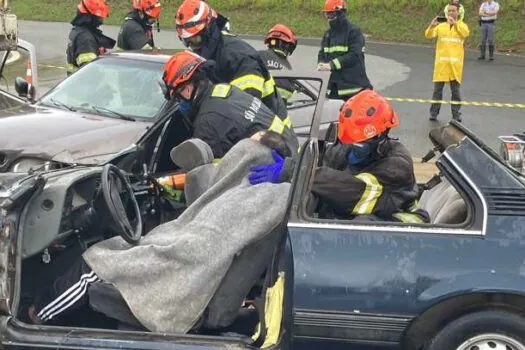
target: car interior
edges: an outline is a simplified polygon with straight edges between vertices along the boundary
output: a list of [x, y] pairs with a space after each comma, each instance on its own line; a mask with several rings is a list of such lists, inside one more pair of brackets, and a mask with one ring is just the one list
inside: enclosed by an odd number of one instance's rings
[[[417, 200], [417, 209], [423, 209], [428, 213], [430, 222], [415, 225], [420, 225], [437, 227], [464, 228], [468, 227], [471, 221], [473, 213], [473, 207], [470, 202], [468, 196], [454, 180], [452, 176], [443, 171], [439, 166], [439, 159], [444, 151], [449, 147], [456, 147], [460, 138], [452, 134], [460, 132], [453, 127], [435, 129], [428, 135], [435, 147], [419, 163], [414, 158], [414, 166], [419, 196]], [[334, 217], [326, 217], [322, 211], [318, 198], [309, 194], [306, 201], [305, 212], [306, 216], [314, 221], [333, 221]], [[334, 122], [326, 133], [325, 139], [319, 141], [319, 149], [318, 165], [322, 165], [322, 156], [325, 149], [335, 142], [337, 131], [337, 126]], [[432, 158], [436, 158], [436, 165], [433, 174], [429, 179], [422, 176], [418, 177], [418, 166], [427, 162]], [[350, 224], [377, 224], [377, 220], [364, 216], [337, 217], [337, 221], [346, 222]], [[379, 220], [382, 222], [394, 225], [407, 225], [396, 221]], [[431, 158], [426, 159], [429, 154]]]
[[[177, 110], [176, 114], [153, 126], [135, 151], [124, 155], [113, 162], [119, 167], [89, 167], [63, 172], [54, 177], [52, 172], [48, 173], [46, 188], [32, 200], [28, 206], [22, 245], [22, 263], [20, 297], [17, 319], [25, 323], [32, 324], [28, 310], [38, 295], [52, 286], [57, 276], [62, 275], [85, 250], [94, 244], [127, 230], [145, 234], [158, 225], [177, 218], [186, 208], [185, 203], [165, 195], [154, 179], [164, 174], [177, 172], [177, 167], [170, 158], [171, 149], [189, 137], [192, 128]], [[260, 311], [255, 308], [255, 300], [262, 296], [269, 263], [279, 258], [275, 256], [276, 246], [282, 243], [282, 226], [263, 239], [254, 243], [238, 253], [223, 280], [202, 316], [189, 333], [199, 335], [220, 335], [237, 336], [250, 343], [260, 318]], [[136, 319], [117, 290], [107, 283], [96, 283], [89, 288], [90, 308], [68, 312], [45, 324], [50, 326], [99, 328], [133, 331], [147, 331]], [[125, 213], [119, 212], [109, 203], [119, 197], [125, 209]], [[129, 181], [130, 187], [126, 186], [124, 178]], [[136, 198], [137, 206], [132, 205]]]

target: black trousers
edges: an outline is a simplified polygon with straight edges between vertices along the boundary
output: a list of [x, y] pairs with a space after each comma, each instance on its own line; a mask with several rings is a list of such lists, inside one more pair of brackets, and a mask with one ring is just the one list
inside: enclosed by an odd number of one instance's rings
[[[452, 98], [450, 99], [453, 101], [461, 101], [460, 88], [460, 83], [454, 80], [449, 82], [450, 86]], [[443, 91], [445, 82], [434, 82], [434, 89], [432, 99], [435, 100], [443, 100]], [[451, 104], [452, 115], [454, 119], [459, 119], [461, 115], [460, 111], [461, 105], [457, 104]], [[430, 116], [436, 116], [439, 114], [441, 107], [441, 103], [433, 103], [430, 108]]]
[[43, 322], [49, 322], [57, 317], [83, 308], [88, 306], [88, 289], [91, 284], [100, 280], [93, 270], [88, 266], [82, 257], [79, 257], [66, 272], [55, 280], [51, 288], [43, 291], [35, 300], [35, 310], [39, 319]]

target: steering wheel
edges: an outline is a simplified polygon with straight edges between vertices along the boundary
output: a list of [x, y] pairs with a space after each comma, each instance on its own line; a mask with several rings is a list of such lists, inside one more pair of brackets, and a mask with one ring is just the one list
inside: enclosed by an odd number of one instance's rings
[[[129, 182], [120, 169], [112, 164], [106, 164], [103, 168], [101, 178], [101, 185], [104, 198], [110, 214], [113, 220], [116, 229], [121, 237], [127, 242], [133, 245], [137, 245], [141, 238], [143, 225], [139, 207], [133, 191]], [[123, 191], [130, 201], [134, 211], [136, 223], [134, 229], [129, 217], [121, 195]]]

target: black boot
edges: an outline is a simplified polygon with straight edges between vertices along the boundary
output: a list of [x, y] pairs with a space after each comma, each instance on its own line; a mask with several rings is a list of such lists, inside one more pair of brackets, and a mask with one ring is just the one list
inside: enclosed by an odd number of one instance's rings
[[490, 61], [494, 60], [494, 47], [493, 45], [489, 45], [489, 60], [492, 60]]
[[483, 60], [485, 59], [486, 45], [480, 45], [480, 57], [478, 57], [478, 60]]

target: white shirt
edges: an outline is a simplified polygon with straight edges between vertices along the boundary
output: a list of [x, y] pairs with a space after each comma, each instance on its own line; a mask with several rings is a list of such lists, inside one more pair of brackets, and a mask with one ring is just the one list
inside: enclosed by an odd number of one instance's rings
[[[498, 12], [499, 10], [499, 6], [498, 2], [494, 1], [493, 0], [490, 4], [488, 1], [484, 1], [486, 2], [483, 2], [480, 8], [480, 12], [484, 11], [487, 12]], [[496, 15], [490, 16], [481, 16], [481, 20], [495, 20], [497, 17], [497, 13]]]

